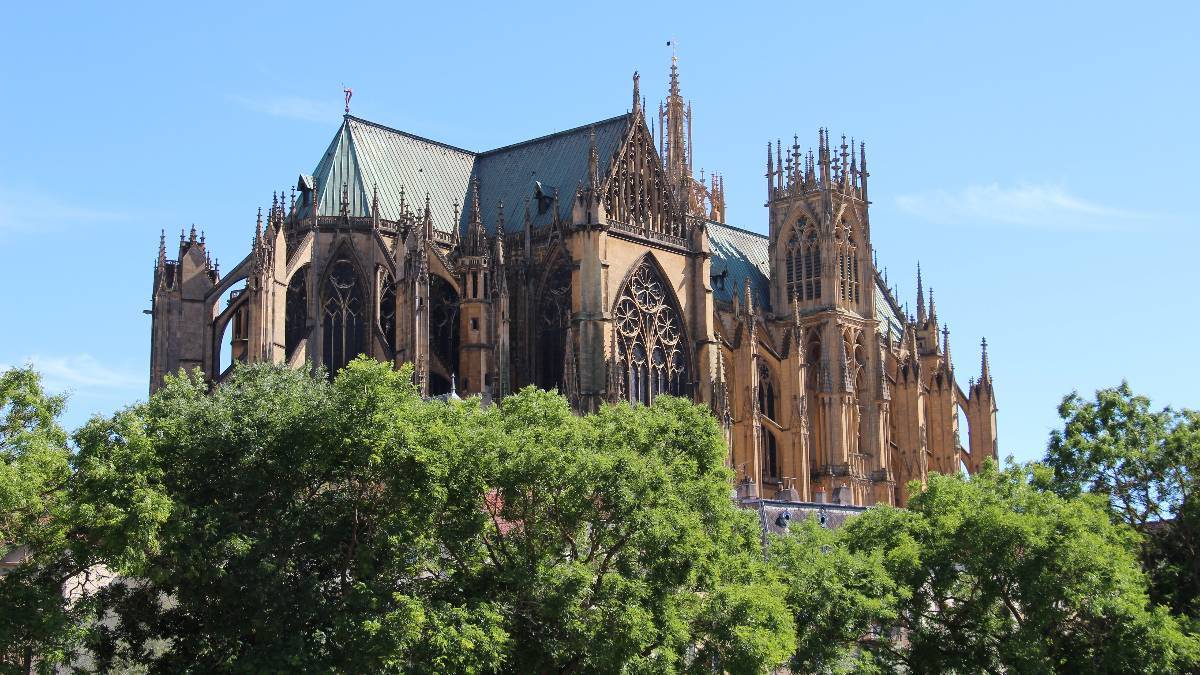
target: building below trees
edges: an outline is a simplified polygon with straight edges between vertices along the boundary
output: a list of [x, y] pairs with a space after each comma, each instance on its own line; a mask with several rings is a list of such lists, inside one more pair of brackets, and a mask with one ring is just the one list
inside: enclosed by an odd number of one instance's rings
[[233, 362], [313, 363], [335, 372], [360, 353], [398, 365], [412, 362], [421, 392], [428, 397], [457, 391], [497, 399], [529, 384], [562, 392], [577, 412], [592, 412], [608, 401], [649, 402], [664, 392], [708, 404], [723, 424], [742, 497], [810, 502], [837, 501], [849, 505], [905, 504], [904, 485], [935, 472], [977, 471], [996, 449], [996, 406], [985, 344], [978, 378], [961, 387], [951, 355], [949, 334], [919, 273], [916, 315], [908, 315], [878, 267], [871, 238], [866, 147], [820, 130], [816, 150], [767, 143], [767, 236], [725, 222], [725, 176], [695, 172], [691, 104], [682, 97], [677, 67], [673, 60], [667, 101], [647, 111], [635, 73], [631, 109], [619, 116], [486, 152], [466, 151], [348, 114], [312, 174], [300, 175], [290, 196], [278, 192], [266, 214], [259, 213], [250, 252], [222, 275], [202, 235], [181, 233], [177, 257], [168, 260], [164, 233], [154, 271], [151, 391], [176, 370], [198, 368], [213, 382], [227, 377]]

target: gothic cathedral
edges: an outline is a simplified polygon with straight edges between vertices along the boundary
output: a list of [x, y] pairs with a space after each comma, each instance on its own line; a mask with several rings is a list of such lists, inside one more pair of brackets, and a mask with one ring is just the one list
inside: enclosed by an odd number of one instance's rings
[[611, 402], [648, 403], [661, 392], [708, 404], [726, 429], [738, 492], [743, 497], [861, 505], [906, 503], [905, 484], [930, 472], [976, 471], [996, 450], [996, 405], [984, 342], [980, 376], [963, 389], [956, 380], [948, 336], [918, 278], [917, 315], [908, 317], [876, 267], [871, 240], [866, 149], [820, 131], [816, 151], [766, 144], [768, 236], [726, 224], [723, 176], [694, 177], [690, 103], [683, 99], [673, 58], [667, 101], [648, 113], [634, 75], [632, 111], [591, 124], [478, 154], [347, 115], [312, 175], [301, 175], [289, 197], [279, 192], [265, 216], [260, 211], [250, 252], [224, 275], [210, 258], [203, 235], [181, 235], [177, 259], [169, 259], [162, 239], [154, 272], [150, 391], [170, 372], [196, 368], [218, 384], [235, 362], [270, 361], [334, 372], [359, 354], [414, 367], [418, 386], [427, 397], [458, 391], [494, 401], [525, 385], [558, 389], [581, 414]]

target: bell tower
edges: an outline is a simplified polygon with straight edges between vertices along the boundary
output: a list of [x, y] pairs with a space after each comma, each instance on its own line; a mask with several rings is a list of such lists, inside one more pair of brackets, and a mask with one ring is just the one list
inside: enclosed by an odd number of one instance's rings
[[827, 130], [820, 129], [817, 150], [801, 151], [797, 136], [789, 149], [779, 141], [767, 147], [767, 206], [769, 214], [769, 254], [772, 266], [771, 299], [776, 316], [794, 316], [801, 329], [807, 372], [804, 388], [809, 420], [810, 475], [813, 489], [852, 500], [854, 504], [891, 503], [895, 483], [889, 467], [889, 398], [874, 299], [875, 276], [869, 228], [865, 144], [848, 143], [844, 135], [836, 146]]

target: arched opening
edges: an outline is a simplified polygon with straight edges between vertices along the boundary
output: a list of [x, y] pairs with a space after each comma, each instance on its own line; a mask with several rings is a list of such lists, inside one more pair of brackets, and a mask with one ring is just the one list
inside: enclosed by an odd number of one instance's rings
[[969, 471], [967, 465], [963, 462], [962, 458], [967, 456], [969, 449], [969, 420], [962, 406], [955, 404], [954, 432], [954, 437], [956, 445], [957, 456], [959, 457], [960, 471], [965, 475], [969, 475]]
[[869, 416], [867, 407], [874, 398], [868, 388], [866, 375], [868, 363], [862, 335], [860, 334], [855, 340], [853, 351], [853, 358], [854, 376], [853, 380], [857, 404], [857, 440], [855, 450], [860, 453], [866, 453], [870, 437], [868, 420]]
[[821, 338], [818, 331], [810, 329], [805, 347], [806, 369], [806, 390], [809, 394], [808, 408], [809, 420], [809, 443], [813, 471], [827, 463], [826, 456], [827, 450], [821, 440], [821, 431], [824, 427], [824, 411], [818, 394], [823, 388], [827, 363], [823, 359]]
[[690, 384], [687, 348], [681, 316], [668, 285], [658, 270], [644, 258], [631, 274], [617, 300], [614, 312], [616, 360], [623, 398], [634, 403], [650, 404], [659, 393], [686, 397], [690, 392]]
[[764, 481], [768, 480], [779, 481], [780, 472], [777, 441], [775, 435], [769, 430], [763, 427], [762, 431], [763, 449], [763, 465]]
[[562, 261], [544, 279], [537, 303], [535, 346], [534, 353], [535, 373], [534, 382], [539, 388], [547, 390], [556, 389], [563, 391], [566, 333], [570, 324], [572, 308], [571, 268]]
[[819, 300], [821, 296], [821, 258], [818, 238], [815, 228], [811, 227], [804, 216], [798, 220], [787, 245], [788, 251], [786, 265], [786, 273], [789, 296], [805, 300]]
[[289, 282], [286, 293], [285, 310], [285, 348], [286, 358], [290, 360], [298, 347], [309, 336], [307, 278], [309, 269], [306, 265], [294, 274]]
[[393, 356], [396, 348], [396, 292], [394, 279], [388, 270], [382, 270], [380, 275], [378, 296], [379, 304], [377, 309], [378, 327], [382, 335], [383, 341], [389, 352], [389, 356]]
[[363, 284], [350, 260], [340, 257], [330, 265], [322, 293], [323, 363], [330, 377], [364, 351], [365, 304]]
[[[222, 324], [218, 318], [217, 327], [221, 334], [214, 336], [217, 341], [215, 372], [216, 377], [219, 381], [227, 374], [234, 361], [248, 362], [248, 324], [247, 305], [242, 301], [240, 306], [233, 310], [231, 315]], [[224, 314], [241, 301], [247, 286], [246, 280], [236, 283], [223, 294], [217, 305], [218, 311]]]
[[430, 352], [431, 356], [429, 388], [429, 394], [434, 395], [450, 392], [450, 378], [457, 370], [460, 339], [459, 334], [459, 296], [450, 282], [438, 275], [430, 275]]
[[777, 397], [776, 386], [772, 377], [770, 368], [765, 363], [760, 363], [758, 375], [758, 400], [760, 413], [774, 421], [778, 421], [776, 414], [776, 401]]

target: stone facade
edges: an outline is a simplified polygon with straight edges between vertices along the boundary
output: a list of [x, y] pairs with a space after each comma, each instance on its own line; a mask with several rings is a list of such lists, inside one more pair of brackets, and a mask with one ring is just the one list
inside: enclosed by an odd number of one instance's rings
[[[907, 317], [876, 266], [870, 235], [866, 146], [836, 142], [822, 129], [815, 152], [767, 144], [768, 237], [726, 224], [722, 176], [694, 178], [690, 105], [683, 100], [674, 61], [667, 100], [648, 116], [635, 73], [631, 112], [598, 123], [482, 153], [466, 151], [347, 115], [313, 175], [301, 175], [289, 197], [278, 192], [265, 216], [259, 213], [249, 254], [223, 275], [211, 260], [203, 234], [181, 234], [177, 259], [168, 260], [164, 235], [154, 273], [151, 392], [168, 372], [197, 367], [218, 383], [234, 361], [322, 365], [332, 372], [360, 353], [399, 364], [411, 362], [424, 395], [457, 391], [496, 399], [529, 384], [560, 390], [581, 413], [615, 401], [650, 402], [659, 392], [685, 396], [710, 406], [726, 429], [741, 497], [796, 501], [850, 504], [905, 503], [903, 485], [933, 472], [975, 471], [996, 452], [996, 407], [984, 342], [981, 374], [965, 390], [957, 383], [948, 340], [929, 291], [928, 308], [918, 272], [917, 315]], [[968, 421], [967, 446], [960, 443], [959, 413]]]

